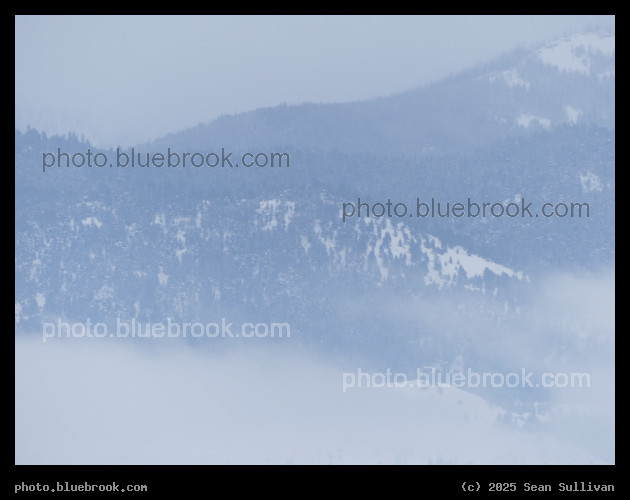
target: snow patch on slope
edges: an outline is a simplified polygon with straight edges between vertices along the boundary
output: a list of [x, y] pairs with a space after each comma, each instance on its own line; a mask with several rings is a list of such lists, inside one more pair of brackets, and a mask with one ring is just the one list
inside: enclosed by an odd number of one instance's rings
[[427, 273], [424, 279], [426, 285], [434, 284], [441, 287], [454, 285], [461, 270], [465, 275], [467, 279], [482, 278], [486, 272], [490, 272], [498, 276], [503, 275], [520, 280], [527, 279], [523, 272], [517, 272], [507, 267], [483, 258], [474, 254], [470, 254], [462, 246], [448, 247], [444, 252], [438, 252], [436, 247], [423, 238], [421, 242], [421, 250], [427, 258]]
[[498, 81], [501, 80], [510, 88], [522, 87], [529, 91], [531, 84], [522, 78], [521, 78], [516, 69], [510, 69], [512, 70], [507, 70], [500, 73], [491, 75], [489, 78], [490, 83], [493, 84]]
[[591, 56], [597, 54], [601, 54], [607, 57], [613, 57], [615, 50], [615, 35], [604, 35], [593, 33], [585, 33], [581, 34], [575, 34], [548, 45], [538, 50], [537, 54], [540, 60], [545, 64], [557, 67], [560, 71], [569, 72], [577, 72], [589, 76], [591, 71]]
[[96, 217], [92, 216], [82, 220], [82, 224], [89, 227], [94, 226], [98, 228], [102, 227], [102, 222]]
[[594, 173], [588, 170], [585, 174], [580, 173], [579, 175], [581, 184], [584, 193], [595, 191], [602, 192], [602, 183], [600, 178]]
[[576, 124], [578, 120], [583, 113], [583, 111], [579, 108], [575, 108], [569, 105], [565, 105], [564, 108], [565, 113], [567, 117], [567, 120], [572, 124]]
[[542, 117], [538, 117], [533, 115], [527, 114], [520, 114], [516, 120], [518, 125], [528, 129], [532, 122], [536, 122], [540, 125], [546, 129], [549, 129], [551, 125], [550, 119]]
[[295, 214], [295, 202], [287, 201], [283, 201], [276, 199], [260, 201], [259, 206], [256, 210], [256, 213], [260, 215], [262, 222], [260, 222], [263, 231], [271, 231], [280, 225], [278, 218], [283, 210], [284, 208], [284, 213], [282, 219], [284, 230], [288, 231], [289, 225]]

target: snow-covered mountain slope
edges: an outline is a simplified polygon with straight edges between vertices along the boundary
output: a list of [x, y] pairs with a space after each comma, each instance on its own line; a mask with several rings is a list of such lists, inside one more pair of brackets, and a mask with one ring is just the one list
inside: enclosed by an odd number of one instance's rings
[[[418, 322], [397, 320], [379, 300], [452, 300], [466, 332], [480, 313], [495, 326], [524, 312], [545, 275], [558, 271], [581, 273], [610, 268], [614, 262], [614, 33], [576, 34], [530, 50], [524, 49], [427, 87], [368, 102], [330, 105], [281, 106], [228, 117], [136, 147], [139, 152], [216, 150], [289, 152], [292, 166], [282, 169], [124, 169], [54, 168], [42, 173], [42, 153], [54, 151], [85, 152], [89, 145], [76, 137], [48, 137], [33, 130], [16, 133], [15, 329], [30, 332], [52, 319], [85, 320], [86, 316], [108, 322], [121, 319], [195, 321], [224, 312], [242, 316], [281, 317], [296, 322], [302, 341], [330, 350], [351, 350], [380, 359], [396, 359], [429, 349], [433, 357], [450, 360], [473, 344], [425, 316], [420, 323], [427, 338], [418, 339]], [[414, 218], [417, 198], [454, 203], [478, 202], [589, 203], [589, 217], [577, 218]], [[343, 219], [342, 204], [360, 199], [370, 203], [405, 202], [411, 216]], [[395, 331], [396, 341], [389, 342], [378, 332]], [[352, 300], [364, 296], [364, 306]]]
[[[42, 172], [43, 152], [84, 152], [92, 146], [75, 135], [51, 138], [32, 129], [15, 133], [15, 326], [18, 337], [42, 337], [43, 322], [101, 322], [115, 328], [118, 321], [151, 324], [169, 319], [179, 322], [288, 322], [292, 337], [254, 340], [265, 347], [301, 346], [315, 356], [377, 371], [388, 367], [408, 373], [423, 365], [507, 372], [515, 370], [593, 372], [593, 391], [575, 398], [522, 388], [509, 391], [449, 391], [418, 393], [403, 388], [383, 393], [402, 413], [417, 412], [386, 459], [390, 462], [514, 462], [496, 420], [519, 428], [520, 462], [611, 462], [609, 381], [614, 349], [615, 180], [614, 33], [588, 33], [519, 51], [431, 85], [374, 101], [329, 105], [280, 106], [231, 116], [136, 147], [142, 153], [235, 151], [289, 153], [292, 166], [280, 169], [206, 168], [52, 168]], [[443, 203], [532, 203], [535, 214], [543, 204], [589, 204], [588, 217], [417, 217], [418, 200], [431, 204], [432, 199]], [[308, 450], [315, 455], [263, 454], [248, 457], [259, 461], [291, 456], [297, 461], [360, 462], [356, 444], [373, 429], [368, 425], [352, 435], [355, 442], [339, 452], [331, 449], [337, 438]], [[403, 202], [409, 211], [403, 216], [345, 217], [343, 204], [360, 202], [371, 205]], [[461, 436], [468, 444], [441, 455], [445, 442], [427, 436], [426, 429], [437, 426], [444, 437], [452, 426], [463, 425]], [[187, 339], [180, 342], [215, 351], [252, 344], [245, 339]], [[585, 449], [574, 449], [569, 431], [588, 432], [592, 427], [599, 430]], [[380, 404], [358, 392], [347, 396], [370, 411]], [[559, 441], [528, 433], [540, 426], [554, 429]], [[337, 436], [345, 435], [354, 415], [340, 421]], [[579, 413], [583, 399], [587, 408], [601, 408], [601, 414]], [[428, 406], [449, 421], [422, 414]], [[167, 439], [156, 457], [173, 452]], [[491, 436], [495, 446], [483, 449], [482, 436]], [[553, 448], [558, 441], [569, 454], [556, 455]], [[407, 453], [407, 435], [412, 436], [413, 452]], [[219, 388], [200, 386], [221, 398]], [[134, 454], [127, 461], [144, 461], [147, 457]], [[347, 409], [347, 397], [333, 407]], [[210, 460], [200, 448], [198, 461]], [[32, 461], [25, 444], [23, 461]], [[253, 380], [262, 374], [245, 370]], [[104, 462], [121, 457], [99, 456]]]

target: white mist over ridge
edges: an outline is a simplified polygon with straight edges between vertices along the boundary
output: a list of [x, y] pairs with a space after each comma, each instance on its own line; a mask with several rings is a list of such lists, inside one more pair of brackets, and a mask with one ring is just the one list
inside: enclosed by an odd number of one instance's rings
[[[149, 464], [240, 463], [351, 464], [355, 463], [428, 464], [599, 464], [614, 463], [614, 273], [609, 270], [586, 277], [561, 274], [550, 277], [516, 321], [496, 324], [488, 319], [473, 319], [474, 333], [461, 338], [478, 350], [485, 351], [503, 372], [574, 372], [589, 373], [589, 386], [529, 390], [533, 403], [520, 411], [504, 407], [492, 388], [484, 390], [450, 387], [415, 388], [417, 368], [426, 369], [427, 360], [419, 356], [414, 363], [387, 365], [362, 360], [361, 356], [315, 352], [294, 335], [289, 342], [275, 345], [243, 342], [217, 347], [210, 338], [187, 343], [175, 339], [139, 340], [55, 338], [43, 343], [39, 334], [16, 335], [16, 464]], [[445, 333], [463, 331], [472, 320], [453, 314], [453, 302], [434, 300], [381, 305], [383, 312], [390, 310], [402, 323], [416, 320], [435, 321]], [[356, 374], [360, 367], [364, 373], [405, 373], [407, 384], [400, 386], [371, 387], [352, 385], [344, 391], [344, 374]], [[471, 349], [451, 361], [451, 369], [475, 368], [476, 353]], [[511, 400], [521, 398], [523, 389], [507, 389]], [[340, 305], [350, 314], [362, 312], [350, 303]], [[383, 330], [382, 335], [394, 338], [395, 330]], [[548, 347], [559, 342], [565, 347], [560, 351]]]
[[457, 388], [358, 388], [342, 393], [343, 364], [327, 362], [299, 350], [254, 348], [219, 356], [184, 348], [146, 350], [108, 342], [62, 342], [45, 345], [38, 341], [16, 338], [16, 464], [469, 464], [601, 464], [606, 462], [548, 431], [527, 431], [504, 421], [505, 410]]

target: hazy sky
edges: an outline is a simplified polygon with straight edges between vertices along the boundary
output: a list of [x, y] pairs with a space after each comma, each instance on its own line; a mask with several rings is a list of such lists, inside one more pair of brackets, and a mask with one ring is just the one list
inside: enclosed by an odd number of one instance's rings
[[439, 78], [522, 45], [527, 46], [567, 33], [592, 27], [614, 26], [614, 16], [194, 16], [16, 16], [15, 72], [16, 127], [24, 128], [27, 124], [51, 132], [77, 131], [99, 146], [128, 145], [213, 120], [218, 116], [283, 103], [351, 101], [389, 95]]

